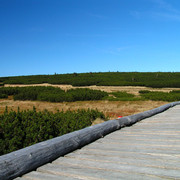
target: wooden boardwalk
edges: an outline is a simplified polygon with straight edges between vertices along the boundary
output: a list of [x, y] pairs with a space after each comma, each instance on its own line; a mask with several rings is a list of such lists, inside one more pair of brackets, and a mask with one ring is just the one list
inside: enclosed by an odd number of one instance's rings
[[108, 179], [161, 179], [180, 179], [180, 105], [178, 105], [165, 111], [164, 112], [143, 120], [130, 127], [127, 127], [114, 132], [82, 148], [57, 159], [54, 161], [40, 167], [36, 170], [22, 176], [15, 179], [19, 180], [26, 180], [30, 179], [35, 180], [53, 180], [66, 179], [70, 180], [81, 179], [91, 180]]

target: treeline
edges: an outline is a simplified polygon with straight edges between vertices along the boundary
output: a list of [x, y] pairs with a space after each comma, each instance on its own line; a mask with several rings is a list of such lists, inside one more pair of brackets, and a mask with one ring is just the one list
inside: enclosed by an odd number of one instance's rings
[[18, 110], [18, 112], [5, 110], [4, 114], [0, 115], [0, 155], [1, 155], [23, 148], [36, 143], [56, 137], [77, 130], [84, 128], [91, 125], [93, 121], [97, 118], [106, 119], [103, 113], [102, 113], [97, 110], [86, 110], [70, 111], [53, 113], [46, 110], [41, 112], [37, 112], [34, 106], [33, 110], [22, 111]]
[[93, 85], [102, 86], [100, 85], [107, 86], [142, 86], [158, 88], [167, 87], [180, 87], [180, 73], [178, 72], [105, 72], [103, 73], [80, 73], [66, 74], [44, 75], [25, 76], [9, 77], [1, 77], [0, 80], [0, 84], [40, 84], [44, 83], [57, 84], [69, 84], [75, 86], [88, 86]]
[[70, 102], [78, 101], [95, 100], [100, 100], [104, 98], [106, 96], [108, 96], [108, 93], [98, 90], [92, 90], [87, 88], [83, 88], [71, 89], [65, 92], [65, 91], [59, 88], [51, 87], [29, 86], [31, 87], [4, 87], [0, 88], [0, 98], [5, 98], [10, 95], [13, 95], [14, 100], [37, 100], [41, 101], [58, 102], [65, 102], [63, 101]]

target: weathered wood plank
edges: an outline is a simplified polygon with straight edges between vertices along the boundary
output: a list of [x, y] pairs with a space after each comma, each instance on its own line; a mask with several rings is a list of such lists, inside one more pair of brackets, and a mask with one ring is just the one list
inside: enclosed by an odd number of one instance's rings
[[115, 171], [120, 173], [121, 175], [121, 172], [126, 172], [128, 175], [128, 173], [141, 174], [145, 176], [151, 176], [151, 175], [163, 178], [180, 178], [180, 172], [179, 170], [171, 169], [166, 169], [155, 167], [147, 167], [136, 164], [135, 165], [129, 164], [121, 164], [114, 162], [103, 162], [88, 160], [82, 160], [75, 158], [63, 158], [63, 157], [54, 161], [53, 164], [62, 165], [68, 164], [66, 165], [72, 165], [82, 167], [91, 168], [96, 167], [97, 169], [101, 169], [107, 172]]
[[[146, 178], [148, 180], [148, 179], [150, 180], [153, 178], [149, 175], [147, 175], [135, 172], [136, 173], [130, 173], [122, 170], [120, 171], [113, 170], [109, 171], [107, 169], [101, 168], [94, 166], [86, 166], [88, 165], [83, 166], [69, 163], [69, 164], [64, 163], [58, 164], [51, 163], [53, 164], [48, 164], [38, 168], [38, 171], [43, 172], [54, 174], [61, 174], [61, 173], [73, 176], [73, 177], [77, 177], [80, 179], [94, 180], [107, 179], [105, 180], [114, 179], [118, 179], [116, 180], [123, 179], [131, 180], [133, 179], [137, 180]], [[162, 179], [158, 177], [156, 177], [159, 179]]]
[[[59, 174], [57, 175], [43, 172], [33, 171], [27, 174], [22, 177], [23, 178], [27, 180], [61, 180], [59, 179], [68, 180], [77, 180], [80, 178], [76, 178], [71, 176], [66, 176], [61, 174], [61, 175]], [[22, 180], [24, 179], [19, 179]]]
[[[71, 161], [70, 157], [71, 158], [73, 158], [86, 161], [86, 160], [97, 161], [101, 162], [102, 163], [110, 162], [112, 163], [116, 162], [118, 167], [118, 164], [129, 164], [134, 165], [147, 167], [151, 167], [165, 169], [170, 169], [179, 170], [180, 172], [180, 163], [179, 164], [177, 159], [176, 163], [176, 166], [174, 166], [174, 161], [169, 159], [162, 159], [156, 160], [155, 158], [151, 158], [146, 156], [146, 158], [144, 158], [137, 156], [138, 155], [131, 157], [133, 156], [127, 156], [125, 158], [123, 153], [122, 156], [113, 156], [112, 152], [108, 157], [108, 155], [104, 156], [103, 156], [99, 154], [97, 155], [87, 154], [71, 153], [65, 156], [66, 157], [70, 159], [68, 159], [70, 163]], [[180, 160], [178, 161], [180, 162]]]
[[115, 151], [119, 151], [128, 152], [126, 151], [135, 152], [141, 152], [154, 153], [158, 153], [163, 154], [165, 152], [168, 154], [179, 155], [180, 149], [175, 148], [171, 147], [156, 147], [139, 145], [140, 146], [135, 145], [137, 146], [130, 145], [132, 146], [126, 145], [127, 146], [123, 145], [121, 147], [121, 144], [117, 145], [119, 144], [105, 144], [97, 143], [95, 144], [90, 144], [92, 145], [84, 148], [85, 149], [93, 149], [97, 150], [96, 149], [100, 150], [104, 149], [102, 150]]
[[153, 159], [155, 161], [173, 161], [176, 165], [176, 163], [180, 163], [179, 153], [178, 155], [170, 154], [165, 153], [167, 152], [161, 153], [153, 153], [137, 151], [138, 152], [130, 151], [122, 151], [104, 150], [90, 149], [84, 149], [83, 147], [83, 149], [76, 151], [75, 152], [75, 153], [79, 154], [84, 154], [102, 156], [108, 156], [117, 157], [130, 158], [135, 159], [133, 158], [148, 159]]

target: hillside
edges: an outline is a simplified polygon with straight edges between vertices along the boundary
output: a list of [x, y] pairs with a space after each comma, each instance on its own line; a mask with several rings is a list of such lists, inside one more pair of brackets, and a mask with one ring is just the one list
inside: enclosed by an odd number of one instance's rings
[[100, 72], [98, 73], [81, 73], [65, 74], [43, 75], [23, 76], [5, 77], [1, 77], [0, 80], [0, 84], [39, 84], [43, 83], [58, 84], [65, 84], [75, 86], [88, 86], [92, 85], [103, 86], [143, 86], [157, 88], [171, 87], [178, 88], [180, 87], [180, 72]]

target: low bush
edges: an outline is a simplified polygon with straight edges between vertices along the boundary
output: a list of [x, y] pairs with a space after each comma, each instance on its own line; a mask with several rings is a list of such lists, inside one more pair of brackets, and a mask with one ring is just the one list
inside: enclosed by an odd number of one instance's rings
[[136, 97], [134, 94], [128, 93], [124, 91], [117, 91], [119, 92], [115, 92], [109, 93], [109, 97], [105, 97], [104, 99], [111, 101], [138, 101], [143, 99], [140, 97]]
[[176, 101], [180, 101], [180, 92], [178, 91], [164, 92], [154, 91], [150, 91], [144, 92], [140, 91], [138, 92], [142, 95], [140, 96], [147, 100], [160, 101], [166, 101], [171, 102]]
[[142, 94], [146, 94], [152, 92], [148, 90], [140, 90], [139, 93]]
[[36, 143], [49, 139], [77, 130], [84, 128], [91, 125], [93, 121], [97, 118], [106, 119], [104, 114], [96, 110], [86, 110], [68, 111], [64, 112], [64, 111], [53, 113], [46, 110], [38, 113], [34, 107], [33, 110], [22, 111], [18, 110], [17, 112], [13, 111], [8, 112], [8, 110], [5, 111], [4, 114], [0, 115], [0, 155], [1, 155], [17, 150]]
[[171, 93], [180, 93], [180, 90], [172, 90]]
[[7, 98], [8, 98], [8, 95], [4, 94], [0, 94], [0, 99]]
[[18, 94], [20, 90], [20, 88], [18, 87], [1, 87], [0, 90], [0, 94], [13, 95]]
[[133, 94], [128, 93], [124, 91], [119, 91], [117, 92], [112, 92], [111, 94], [118, 98], [123, 98], [127, 97], [128, 98], [132, 98], [136, 96]]
[[67, 95], [72, 97], [73, 99], [73, 101], [77, 101], [92, 100], [100, 100], [106, 96], [108, 96], [108, 93], [107, 93], [103, 91], [97, 90], [93, 90], [86, 88], [79, 88], [75, 89], [71, 89], [67, 91]]
[[16, 100], [37, 100], [41, 101], [58, 102], [68, 101], [69, 102], [79, 101], [94, 100], [100, 100], [104, 98], [106, 96], [108, 96], [108, 93], [98, 90], [93, 90], [86, 88], [80, 88], [68, 90], [67, 92], [59, 88], [51, 87], [33, 87], [29, 86], [31, 87], [15, 87], [17, 88], [11, 87], [6, 87], [0, 88], [0, 94], [13, 95], [15, 101]]

